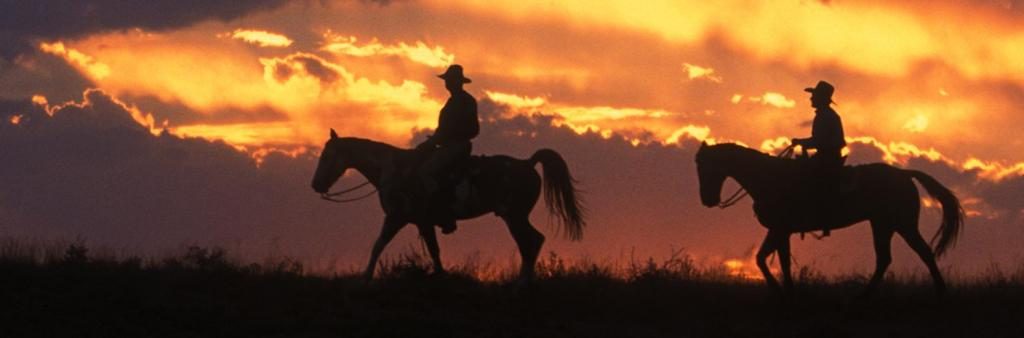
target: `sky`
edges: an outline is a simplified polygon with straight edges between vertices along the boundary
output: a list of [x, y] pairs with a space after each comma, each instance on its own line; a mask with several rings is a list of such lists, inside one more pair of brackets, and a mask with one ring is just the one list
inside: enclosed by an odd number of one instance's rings
[[[851, 163], [881, 162], [928, 172], [957, 193], [969, 213], [960, 245], [939, 263], [950, 272], [967, 276], [997, 269], [1013, 271], [1024, 265], [1024, 159], [1019, 108], [1024, 102], [1024, 4], [1020, 1], [645, 1], [436, 1], [428, 0], [334, 1], [151, 1], [127, 5], [111, 0], [0, 2], [0, 234], [17, 238], [75, 238], [132, 252], [161, 253], [189, 244], [222, 245], [254, 260], [268, 255], [291, 255], [325, 268], [356, 266], [365, 261], [384, 214], [373, 199], [339, 206], [318, 200], [308, 184], [330, 127], [342, 135], [374, 139], [400, 146], [412, 146], [433, 128], [448, 93], [436, 75], [457, 62], [473, 81], [466, 89], [479, 100], [482, 130], [474, 152], [528, 157], [537, 148], [554, 148], [565, 157], [585, 193], [590, 222], [582, 243], [558, 238], [540, 206], [532, 220], [550, 238], [545, 249], [566, 257], [616, 262], [645, 257], [664, 258], [681, 249], [708, 265], [724, 264], [748, 274], [751, 253], [766, 232], [754, 219], [749, 200], [723, 211], [700, 206], [693, 155], [700, 142], [734, 142], [767, 152], [778, 152], [793, 137], [809, 136], [813, 110], [803, 89], [825, 79], [836, 87], [834, 107], [843, 119]], [[863, 223], [822, 241], [793, 237], [796, 262], [831, 273], [867, 273], [873, 267], [869, 228]], [[498, 218], [487, 216], [465, 223], [456, 234], [442, 237], [442, 251], [449, 262], [475, 257], [502, 263], [515, 261], [515, 245]], [[894, 270], [917, 273], [924, 267], [896, 237]], [[388, 250], [390, 254], [420, 250], [413, 230], [406, 229]], [[920, 227], [927, 237], [936, 230], [939, 212], [925, 206]], [[357, 185], [363, 178], [349, 172], [337, 187]]]

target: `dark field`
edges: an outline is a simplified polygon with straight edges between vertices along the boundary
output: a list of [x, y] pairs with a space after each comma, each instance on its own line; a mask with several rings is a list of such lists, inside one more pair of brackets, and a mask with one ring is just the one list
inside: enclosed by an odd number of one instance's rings
[[701, 268], [685, 257], [661, 262], [639, 262], [620, 268], [583, 263], [569, 264], [550, 254], [539, 267], [541, 278], [528, 287], [519, 288], [506, 273], [483, 282], [474, 277], [483, 269], [472, 265], [456, 266], [446, 275], [431, 275], [424, 260], [414, 255], [386, 262], [377, 279], [368, 284], [353, 274], [318, 276], [306, 273], [300, 263], [284, 259], [257, 264], [237, 264], [218, 249], [189, 248], [181, 256], [161, 259], [94, 258], [84, 246], [72, 245], [56, 250], [26, 250], [7, 244], [0, 259], [0, 337], [504, 337], [1024, 337], [1024, 273], [991, 272], [987, 277], [955, 282], [947, 295], [937, 299], [927, 281], [914, 278], [889, 278], [877, 296], [866, 300], [856, 298], [867, 278], [856, 276], [828, 280], [806, 269], [799, 274], [797, 293], [784, 299], [759, 283], [732, 277], [720, 269]]

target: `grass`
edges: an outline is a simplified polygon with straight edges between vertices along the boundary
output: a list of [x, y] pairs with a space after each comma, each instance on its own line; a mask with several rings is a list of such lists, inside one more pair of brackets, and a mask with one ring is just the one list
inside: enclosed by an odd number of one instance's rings
[[927, 279], [889, 277], [878, 296], [864, 301], [855, 298], [867, 279], [862, 276], [828, 278], [805, 268], [799, 272], [797, 294], [783, 299], [758, 282], [736, 277], [719, 267], [701, 267], [683, 253], [663, 261], [645, 260], [618, 265], [566, 260], [552, 253], [540, 259], [537, 282], [523, 289], [513, 282], [513, 272], [470, 260], [441, 275], [431, 274], [428, 261], [419, 255], [404, 255], [384, 262], [375, 281], [366, 284], [356, 273], [312, 274], [299, 262], [283, 257], [258, 263], [243, 263], [217, 248], [188, 247], [181, 254], [160, 259], [92, 252], [82, 244], [26, 245], [11, 239], [0, 243], [0, 337], [559, 337], [1024, 337], [1024, 272], [999, 272], [957, 283], [944, 298], [935, 297]]

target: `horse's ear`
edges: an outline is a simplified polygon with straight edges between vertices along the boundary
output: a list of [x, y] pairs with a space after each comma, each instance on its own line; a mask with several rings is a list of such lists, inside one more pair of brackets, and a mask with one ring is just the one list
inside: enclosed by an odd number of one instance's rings
[[337, 139], [338, 137], [337, 133], [336, 132], [332, 127], [330, 130], [330, 135], [331, 139]]
[[706, 141], [702, 140], [701, 148], [703, 148], [707, 147], [707, 145]]

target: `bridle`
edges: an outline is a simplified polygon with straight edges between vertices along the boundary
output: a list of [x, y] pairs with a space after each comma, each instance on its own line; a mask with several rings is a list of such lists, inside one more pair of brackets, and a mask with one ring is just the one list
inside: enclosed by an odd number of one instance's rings
[[343, 195], [357, 190], [367, 185], [371, 184], [370, 180], [353, 187], [332, 193], [330, 192], [321, 193], [321, 199], [332, 202], [337, 203], [345, 203], [358, 201], [364, 199], [373, 195], [379, 191], [376, 189], [364, 194], [357, 197], [350, 198], [344, 199], [335, 199], [334, 197]]
[[[749, 192], [741, 186], [737, 191], [724, 201], [720, 202], [717, 206], [718, 208], [723, 209], [730, 207], [734, 205], [738, 202], [744, 198], [749, 195]], [[789, 158], [794, 155], [795, 144], [791, 144], [780, 153], [776, 157], [783, 158]]]

